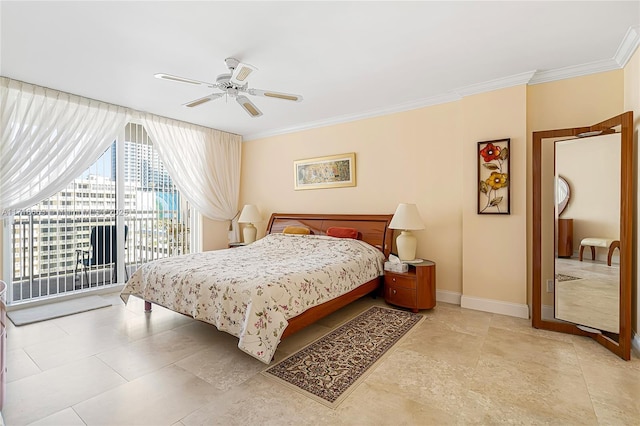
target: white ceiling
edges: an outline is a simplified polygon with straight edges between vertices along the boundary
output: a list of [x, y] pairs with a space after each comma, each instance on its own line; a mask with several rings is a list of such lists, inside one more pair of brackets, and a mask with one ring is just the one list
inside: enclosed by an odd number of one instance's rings
[[[0, 6], [0, 75], [242, 135], [247, 139], [447, 101], [488, 88], [533, 81], [618, 68], [622, 57], [637, 46], [640, 20], [640, 1], [426, 2], [183, 2], [144, 1], [140, 2], [33, 2], [1, 1]], [[233, 101], [222, 98], [189, 110], [181, 104], [214, 92], [206, 87], [157, 80], [153, 75], [161, 72], [214, 83], [217, 75], [226, 72], [225, 57], [234, 57], [259, 68], [250, 81], [250, 87], [300, 94], [305, 98], [301, 104], [262, 97], [250, 97], [265, 115], [252, 119]]]

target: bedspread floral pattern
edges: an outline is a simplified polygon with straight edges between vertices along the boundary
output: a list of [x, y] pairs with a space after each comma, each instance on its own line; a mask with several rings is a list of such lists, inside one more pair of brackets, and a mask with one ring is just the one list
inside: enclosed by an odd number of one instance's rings
[[166, 258], [145, 264], [135, 272], [121, 293], [121, 298], [126, 302], [133, 295], [216, 326], [219, 330], [227, 332], [239, 338], [238, 348], [266, 363], [270, 362], [290, 318], [353, 289], [383, 274], [384, 256], [379, 250], [361, 241], [322, 236], [270, 234], [248, 246]]

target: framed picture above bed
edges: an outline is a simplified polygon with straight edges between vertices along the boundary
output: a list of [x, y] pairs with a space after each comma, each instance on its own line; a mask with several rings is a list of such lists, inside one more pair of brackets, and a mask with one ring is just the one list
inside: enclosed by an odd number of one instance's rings
[[298, 160], [294, 161], [294, 190], [300, 190], [345, 187], [356, 186], [356, 172], [355, 153], [347, 153], [336, 155]]

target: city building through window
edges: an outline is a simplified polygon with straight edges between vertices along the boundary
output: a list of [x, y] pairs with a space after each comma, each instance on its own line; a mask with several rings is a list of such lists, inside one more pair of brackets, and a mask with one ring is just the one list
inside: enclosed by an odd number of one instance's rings
[[9, 303], [25, 302], [51, 296], [122, 284], [143, 263], [157, 259], [191, 252], [192, 240], [192, 208], [176, 188], [142, 124], [129, 123], [126, 127], [123, 140], [116, 140], [95, 163], [60, 192], [30, 208], [20, 211], [12, 218], [11, 235], [12, 269], [12, 284], [9, 289]]

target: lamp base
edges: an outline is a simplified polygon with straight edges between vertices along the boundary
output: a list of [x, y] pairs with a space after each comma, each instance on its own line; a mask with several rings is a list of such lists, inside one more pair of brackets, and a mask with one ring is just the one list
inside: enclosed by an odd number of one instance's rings
[[244, 227], [243, 232], [244, 242], [245, 244], [249, 244], [255, 242], [256, 238], [257, 230], [255, 226], [251, 223], [249, 223]]
[[411, 261], [415, 259], [416, 250], [417, 246], [417, 240], [415, 236], [409, 231], [403, 230], [396, 240], [396, 244], [398, 253], [398, 256], [401, 261]]

